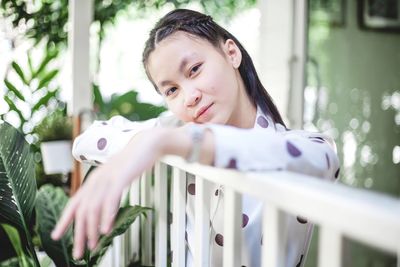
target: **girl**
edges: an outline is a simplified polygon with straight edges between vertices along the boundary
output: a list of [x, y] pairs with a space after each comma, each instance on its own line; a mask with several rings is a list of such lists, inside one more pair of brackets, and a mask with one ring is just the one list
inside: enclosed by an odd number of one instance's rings
[[[74, 247], [74, 257], [81, 258], [86, 243], [90, 249], [95, 248], [99, 234], [109, 233], [124, 188], [144, 171], [152, 166], [163, 155], [172, 154], [184, 157], [190, 162], [194, 161], [223, 168], [234, 168], [241, 171], [256, 170], [287, 170], [306, 174], [325, 179], [334, 179], [338, 174], [338, 161], [332, 140], [324, 135], [287, 129], [275, 105], [259, 80], [250, 56], [235, 37], [215, 23], [209, 16], [190, 10], [179, 9], [169, 13], [159, 21], [151, 32], [143, 53], [143, 63], [148, 77], [156, 89], [163, 97], [173, 117], [153, 119], [145, 122], [131, 122], [121, 117], [115, 117], [105, 122], [96, 121], [87, 131], [75, 140], [73, 150], [74, 157], [84, 162], [98, 165], [105, 162], [91, 174], [86, 182], [69, 202], [53, 233], [53, 238], [59, 239], [71, 223], [75, 220]], [[261, 202], [243, 195], [243, 225], [242, 266], [259, 266], [262, 242], [261, 221]], [[308, 249], [312, 226], [305, 218], [290, 216], [287, 222], [286, 251], [286, 266], [302, 266]], [[223, 202], [223, 188], [217, 185], [211, 193], [210, 258], [211, 266], [222, 266], [223, 231], [222, 226]], [[187, 266], [192, 266], [195, 180], [191, 176], [187, 182]]]

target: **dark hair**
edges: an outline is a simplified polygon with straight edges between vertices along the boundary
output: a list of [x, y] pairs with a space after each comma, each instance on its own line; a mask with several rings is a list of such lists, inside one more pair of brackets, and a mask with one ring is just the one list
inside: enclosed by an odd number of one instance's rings
[[159, 94], [158, 88], [152, 80], [147, 68], [147, 61], [150, 55], [154, 50], [156, 44], [177, 31], [182, 31], [194, 36], [205, 39], [220, 50], [220, 44], [228, 39], [233, 40], [239, 48], [242, 54], [242, 60], [239, 68], [239, 72], [244, 83], [246, 92], [253, 104], [260, 106], [263, 112], [269, 114], [275, 122], [285, 125], [279, 112], [272, 99], [261, 83], [258, 76], [251, 58], [247, 52], [237, 39], [233, 35], [213, 21], [211, 17], [195, 11], [184, 9], [177, 9], [168, 13], [156, 23], [155, 27], [151, 30], [149, 38], [146, 42], [143, 54], [143, 62], [147, 75], [153, 84]]

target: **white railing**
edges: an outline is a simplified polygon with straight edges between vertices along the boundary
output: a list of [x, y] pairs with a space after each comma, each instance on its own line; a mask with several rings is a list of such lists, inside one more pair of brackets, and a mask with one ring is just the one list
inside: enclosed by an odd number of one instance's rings
[[[206, 193], [211, 183], [224, 185], [225, 224], [224, 229], [224, 266], [239, 266], [240, 261], [241, 223], [241, 194], [247, 194], [264, 201], [263, 234], [269, 237], [262, 249], [262, 266], [285, 266], [284, 245], [278, 234], [284, 230], [280, 221], [283, 213], [300, 214], [320, 227], [318, 266], [329, 267], [339, 267], [342, 263], [342, 237], [347, 237], [397, 255], [397, 266], [400, 267], [400, 200], [388, 196], [338, 184], [334, 184], [304, 175], [286, 172], [243, 173], [226, 169], [222, 169], [196, 164], [188, 164], [179, 157], [167, 156], [154, 166], [154, 190], [151, 186], [151, 172], [144, 173], [141, 180], [132, 186], [131, 192], [138, 194], [140, 185], [140, 196], [132, 204], [139, 203], [144, 206], [154, 206], [155, 231], [152, 230], [153, 220], [150, 214], [141, 220], [141, 242], [139, 247], [139, 230], [137, 221], [128, 234], [129, 238], [123, 237], [116, 241], [112, 250], [113, 260], [108, 266], [126, 266], [129, 261], [141, 251], [142, 265], [162, 267], [167, 266], [168, 244], [168, 192], [170, 191], [173, 219], [170, 239], [173, 258], [172, 266], [185, 266], [185, 230], [186, 172], [196, 176], [195, 214], [195, 249], [194, 258], [195, 266], [202, 267], [208, 266], [209, 246], [208, 238], [209, 216], [209, 200]], [[167, 165], [172, 167], [171, 177], [167, 177]], [[155, 244], [152, 244], [152, 233], [155, 233]]]

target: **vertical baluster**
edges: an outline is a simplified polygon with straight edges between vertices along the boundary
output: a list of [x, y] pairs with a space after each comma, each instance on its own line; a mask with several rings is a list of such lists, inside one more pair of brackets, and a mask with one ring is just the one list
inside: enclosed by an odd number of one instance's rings
[[112, 261], [113, 262], [112, 266], [118, 267], [122, 267], [121, 255], [122, 247], [122, 241], [123, 237], [121, 236], [117, 236], [113, 239], [112, 246], [112, 252], [113, 250]]
[[285, 244], [282, 240], [286, 240], [285, 226], [284, 218], [284, 214], [278, 210], [276, 206], [264, 202], [263, 219], [263, 240], [262, 245], [262, 266], [267, 267], [273, 266], [276, 267], [284, 266], [285, 262]]
[[186, 201], [186, 172], [174, 166], [173, 171], [173, 190], [172, 194], [173, 200], [173, 219], [171, 240], [172, 244], [173, 258], [173, 267], [178, 267], [185, 266], [185, 239], [186, 217], [185, 211]]
[[342, 262], [342, 238], [340, 233], [334, 229], [324, 226], [320, 227], [319, 235], [318, 252], [319, 250], [318, 261], [318, 267], [340, 267]]
[[[141, 262], [143, 266], [149, 266], [153, 265], [152, 260], [152, 213], [151, 211], [146, 213], [146, 217], [141, 216]], [[142, 176], [140, 183], [141, 183], [140, 190], [140, 198], [141, 206], [148, 207], [152, 207], [151, 194], [151, 171], [146, 171]]]
[[167, 188], [167, 167], [164, 163], [157, 162], [155, 166], [155, 186], [154, 190], [155, 218], [156, 228], [155, 235], [155, 265], [160, 267], [167, 266]]
[[237, 266], [241, 266], [241, 245], [242, 233], [241, 229], [242, 223], [242, 206], [241, 195], [237, 193], [232, 189], [228, 187], [225, 187], [224, 194], [224, 229], [223, 242], [224, 246], [223, 251], [223, 266], [226, 267]]
[[[127, 260], [128, 264], [131, 260], [135, 261], [138, 259], [140, 246], [139, 241], [140, 228], [140, 224], [139, 220], [135, 220], [135, 222], [130, 226], [129, 233], [127, 236], [127, 246], [126, 248]], [[140, 179], [135, 179], [132, 184], [130, 188], [129, 197], [130, 195], [130, 205], [134, 206], [135, 205], [140, 205]]]
[[397, 255], [397, 267], [400, 267], [400, 246], [399, 244]]
[[397, 267], [400, 267], [400, 244], [399, 244], [397, 252]]
[[209, 239], [210, 217], [210, 182], [196, 175], [196, 183], [195, 206], [195, 244], [194, 259], [196, 267], [205, 267], [209, 266]]

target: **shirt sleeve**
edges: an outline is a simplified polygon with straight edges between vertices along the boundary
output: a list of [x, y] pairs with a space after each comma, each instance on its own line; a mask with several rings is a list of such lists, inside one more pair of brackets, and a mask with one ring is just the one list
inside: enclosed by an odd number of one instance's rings
[[301, 130], [277, 131], [258, 128], [248, 129], [242, 129], [230, 126], [211, 124], [206, 127], [211, 130], [215, 137], [215, 157], [214, 166], [225, 168], [233, 168], [242, 171], [281, 170], [286, 170], [318, 177], [329, 180], [335, 180], [339, 173], [339, 162], [336, 152], [336, 148], [332, 139], [324, 134], [307, 132]]
[[123, 149], [132, 137], [142, 130], [159, 126], [159, 120], [158, 118], [137, 122], [131, 121], [121, 116], [115, 116], [107, 121], [94, 121], [93, 124], [74, 140], [72, 151], [73, 157], [77, 160], [92, 165], [98, 165], [107, 161], [110, 157]]

